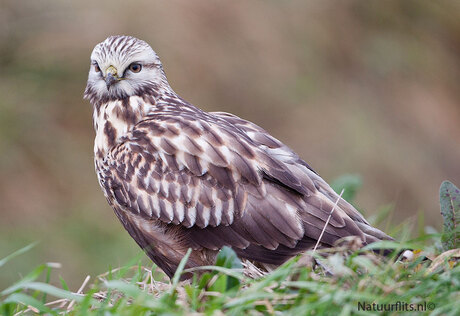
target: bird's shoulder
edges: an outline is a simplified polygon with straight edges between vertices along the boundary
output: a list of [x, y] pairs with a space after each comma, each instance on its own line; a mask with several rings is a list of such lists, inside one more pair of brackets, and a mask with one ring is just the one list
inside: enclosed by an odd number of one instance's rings
[[314, 172], [307, 163], [300, 159], [298, 155], [287, 146], [259, 126], [230, 113], [222, 112], [205, 112], [195, 108], [187, 111], [176, 109], [153, 113], [144, 120], [135, 126], [131, 134], [132, 141], [149, 145], [149, 151], [154, 151], [167, 160], [164, 154], [174, 156], [180, 167], [184, 166], [196, 175], [201, 175], [214, 169], [224, 168], [228, 170], [235, 181], [244, 180], [256, 185], [260, 185], [263, 178], [269, 178], [301, 194], [308, 194], [308, 190], [315, 190], [308, 179], [304, 179], [309, 185], [305, 185], [291, 170], [291, 166], [299, 166]]

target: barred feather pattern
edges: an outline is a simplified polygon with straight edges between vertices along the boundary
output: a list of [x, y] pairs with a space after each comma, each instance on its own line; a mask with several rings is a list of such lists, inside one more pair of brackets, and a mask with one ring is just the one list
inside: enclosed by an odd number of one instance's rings
[[[148, 86], [132, 90], [121, 98], [111, 95], [100, 95], [89, 82], [84, 96], [94, 104], [94, 126], [96, 131], [95, 152], [95, 166], [100, 184], [109, 203], [129, 233], [157, 265], [171, 277], [188, 248], [194, 249], [187, 267], [212, 264], [219, 249], [226, 245], [232, 247], [240, 257], [262, 264], [278, 265], [315, 245], [338, 196], [322, 178], [292, 150], [258, 126], [234, 115], [222, 112], [205, 112], [182, 99], [170, 87], [160, 67], [159, 78], [150, 79]], [[320, 242], [325, 248], [344, 236], [358, 236], [366, 244], [390, 237], [372, 226], [345, 200], [340, 199]], [[121, 45], [136, 47], [137, 38], [123, 37], [116, 42]], [[103, 45], [109, 59], [121, 53], [111, 49], [111, 44]], [[119, 50], [129, 52], [129, 48]]]

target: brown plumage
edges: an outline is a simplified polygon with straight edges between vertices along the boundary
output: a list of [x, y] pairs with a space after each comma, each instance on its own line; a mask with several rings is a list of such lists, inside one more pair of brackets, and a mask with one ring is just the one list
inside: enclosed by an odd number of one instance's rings
[[[94, 126], [96, 131], [95, 152], [95, 165], [100, 184], [109, 203], [126, 229], [152, 260], [171, 277], [189, 247], [193, 249], [187, 267], [213, 264], [217, 253], [223, 246], [231, 246], [240, 257], [262, 264], [277, 265], [315, 245], [338, 196], [322, 178], [292, 150], [258, 126], [231, 114], [220, 112], [207, 113], [180, 98], [169, 85], [158, 57], [148, 44], [136, 38], [125, 36], [112, 36], [96, 46], [91, 57], [91, 66], [85, 96], [94, 106]], [[325, 230], [320, 245], [326, 248], [342, 237], [358, 236], [365, 245], [378, 240], [391, 238], [371, 225], [346, 200], [340, 199]]]

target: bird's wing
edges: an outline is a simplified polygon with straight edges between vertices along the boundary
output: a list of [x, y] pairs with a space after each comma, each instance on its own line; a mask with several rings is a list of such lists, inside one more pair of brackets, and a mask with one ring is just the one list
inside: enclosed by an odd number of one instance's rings
[[[326, 202], [329, 206], [322, 206], [327, 210], [330, 206], [330, 202], [338, 202], [334, 212], [341, 213], [341, 217], [345, 219], [347, 223], [350, 218], [359, 228], [365, 238], [364, 242], [369, 243], [378, 240], [392, 240], [392, 238], [369, 224], [363, 216], [350, 204], [339, 196], [315, 171], [290, 148], [272, 136], [261, 127], [251, 122], [229, 113], [223, 112], [212, 112], [212, 114], [221, 118], [229, 122], [240, 129], [251, 138], [256, 146], [272, 157], [280, 162], [294, 174], [301, 179], [302, 183], [310, 182], [304, 178], [309, 178], [312, 182], [315, 188], [311, 194], [313, 198], [305, 197], [305, 201], [311, 200], [317, 197], [321, 200]], [[300, 212], [303, 218], [314, 216], [315, 211], [308, 207]], [[347, 224], [351, 227], [344, 226], [350, 235], [354, 235], [355, 225]]]
[[[277, 140], [265, 133], [255, 130], [253, 134], [222, 116], [203, 113], [203, 117], [197, 117], [195, 113], [182, 113], [178, 115], [160, 114], [139, 123], [123, 142], [114, 148], [107, 157], [106, 166], [101, 175], [107, 195], [125, 209], [142, 217], [157, 219], [165, 223], [180, 225], [189, 229], [188, 239], [191, 245], [215, 249], [228, 245], [245, 248], [252, 244], [261, 245], [269, 249], [276, 249], [280, 244], [293, 248], [305, 235], [313, 241], [318, 238], [332, 209], [334, 202], [319, 191], [320, 187], [306, 170], [311, 170], [301, 165], [290, 164], [293, 157], [286, 157]], [[347, 213], [338, 207], [333, 214], [323, 237], [324, 243], [331, 244], [340, 237], [355, 235], [365, 239], [363, 232]]]
[[258, 147], [269, 155], [280, 161], [293, 173], [297, 175], [306, 175], [310, 178], [314, 185], [316, 190], [320, 191], [325, 196], [334, 202], [339, 200], [338, 206], [351, 218], [355, 221], [368, 224], [364, 217], [351, 205], [343, 199], [339, 199], [339, 195], [314, 171], [312, 167], [299, 157], [294, 151], [277, 139], [272, 136], [262, 128], [252, 122], [240, 118], [232, 114], [224, 112], [212, 112], [212, 114], [220, 117], [230, 122], [242, 130], [248, 135], [249, 135]]

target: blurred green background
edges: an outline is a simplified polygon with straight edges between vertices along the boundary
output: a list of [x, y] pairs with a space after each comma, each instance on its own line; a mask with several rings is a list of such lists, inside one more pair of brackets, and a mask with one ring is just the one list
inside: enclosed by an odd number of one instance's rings
[[139, 253], [137, 246], [123, 229], [107, 204], [98, 186], [93, 166], [91, 107], [82, 97], [89, 65], [89, 57], [94, 45], [113, 34], [128, 34], [144, 39], [156, 50], [162, 60], [172, 87], [184, 98], [205, 110], [231, 112], [257, 123], [293, 148], [329, 182], [346, 172], [362, 175], [363, 185], [355, 202], [369, 216], [386, 204], [394, 203], [393, 224], [416, 218], [418, 213], [424, 213], [426, 223], [439, 229], [441, 225], [438, 202], [438, 187], [444, 178], [460, 184], [460, 1], [450, 1], [131, 1], [3, 1], [0, 5], [0, 257], [34, 241], [40, 241], [33, 251], [1, 269], [0, 288], [42, 262], [62, 262], [59, 274], [75, 289], [88, 274], [95, 275], [126, 262]]

